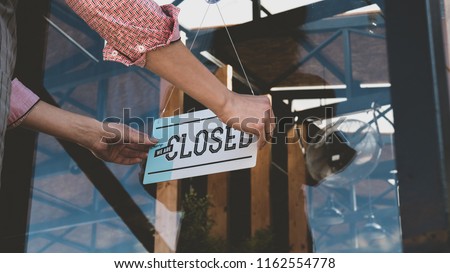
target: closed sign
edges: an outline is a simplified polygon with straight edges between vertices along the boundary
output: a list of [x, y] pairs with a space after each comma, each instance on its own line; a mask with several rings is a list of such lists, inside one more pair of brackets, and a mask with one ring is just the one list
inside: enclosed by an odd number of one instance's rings
[[159, 139], [159, 143], [149, 150], [144, 179], [144, 184], [166, 181], [234, 170], [254, 167], [256, 163], [257, 150], [256, 137], [252, 135], [230, 128], [220, 121], [212, 111], [208, 110], [201, 111], [155, 120], [153, 127], [153, 136]]

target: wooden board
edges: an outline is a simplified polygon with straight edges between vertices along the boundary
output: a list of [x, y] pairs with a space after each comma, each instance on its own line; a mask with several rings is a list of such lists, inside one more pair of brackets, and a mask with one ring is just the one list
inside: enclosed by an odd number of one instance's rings
[[[211, 205], [208, 209], [208, 215], [214, 222], [210, 232], [212, 236], [218, 237], [226, 240], [228, 236], [229, 220], [228, 214], [229, 182], [230, 172], [225, 172], [209, 175], [208, 174], [207, 194]], [[218, 69], [214, 75], [231, 90], [232, 88], [232, 78], [233, 70], [231, 66], [227, 65]]]
[[[156, 216], [155, 225], [156, 229], [155, 238], [155, 253], [171, 253], [176, 251], [176, 246], [173, 242], [172, 239], [176, 241], [178, 233], [179, 223], [174, 215], [180, 210], [180, 180], [173, 180], [171, 181], [158, 183], [156, 193], [157, 198], [156, 209]], [[183, 113], [184, 95], [182, 91], [176, 88], [175, 88], [166, 81], [161, 79], [161, 117], [166, 117]], [[164, 235], [160, 234], [164, 231]]]
[[[295, 141], [287, 144], [288, 168], [288, 184], [289, 234], [289, 243], [291, 246], [291, 252], [308, 252], [309, 250], [308, 230], [304, 187], [306, 184], [306, 164], [304, 155], [298, 141]], [[293, 139], [298, 139], [299, 134], [296, 130], [296, 125], [288, 131], [288, 138]]]
[[255, 235], [256, 231], [268, 228], [271, 224], [270, 188], [270, 173], [271, 159], [272, 145], [268, 142], [264, 147], [264, 148], [258, 151], [258, 156], [256, 166], [251, 169], [251, 236]]

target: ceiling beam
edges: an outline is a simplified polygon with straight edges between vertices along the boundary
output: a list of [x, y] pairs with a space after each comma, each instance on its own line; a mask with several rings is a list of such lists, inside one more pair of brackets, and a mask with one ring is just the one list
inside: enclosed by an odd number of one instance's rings
[[[234, 26], [228, 27], [230, 33], [236, 43], [247, 40], [261, 37], [280, 36], [292, 33], [292, 28], [296, 29], [304, 24], [333, 16], [351, 10], [367, 6], [366, 1], [356, 0], [341, 1], [335, 0], [323, 0], [323, 1], [304, 6], [276, 14], [254, 21]], [[220, 29], [214, 32], [216, 41], [221, 44], [229, 39], [225, 29]]]

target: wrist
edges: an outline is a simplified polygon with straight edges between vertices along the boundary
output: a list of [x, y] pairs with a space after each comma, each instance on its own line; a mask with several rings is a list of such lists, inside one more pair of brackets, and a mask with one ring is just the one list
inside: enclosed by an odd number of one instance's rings
[[83, 117], [75, 120], [74, 123], [75, 132], [72, 136], [72, 140], [71, 141], [76, 143], [88, 149], [92, 150], [96, 145], [100, 144], [102, 137], [102, 123], [92, 118]]
[[216, 98], [213, 99], [209, 101], [211, 101], [211, 105], [206, 105], [208, 108], [219, 116], [219, 118], [225, 113], [226, 113], [232, 104], [232, 101], [234, 93], [226, 88], [224, 88], [223, 91], [218, 94], [217, 94]]

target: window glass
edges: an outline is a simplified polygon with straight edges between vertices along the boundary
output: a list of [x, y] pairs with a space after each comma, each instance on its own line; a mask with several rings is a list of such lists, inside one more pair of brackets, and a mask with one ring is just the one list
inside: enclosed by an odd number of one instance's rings
[[[302, 159], [294, 162], [308, 173], [299, 180], [303, 186], [295, 196], [306, 205], [305, 214], [312, 241], [310, 250], [316, 252], [402, 252], [399, 215], [398, 184], [393, 139], [395, 128], [390, 97], [389, 68], [387, 61], [384, 15], [382, 8], [370, 1], [349, 1], [337, 6], [333, 1], [261, 1], [261, 21], [252, 21], [252, 1], [221, 0], [218, 6], [209, 5], [203, 0], [173, 1], [181, 8], [180, 27], [192, 52], [212, 73], [227, 63], [233, 67], [233, 91], [250, 95], [249, 81], [255, 94], [271, 94], [275, 113], [279, 120], [292, 118], [301, 135], [300, 141], [287, 145], [297, 145], [302, 153]], [[159, 233], [171, 251], [288, 252], [291, 246], [289, 191], [288, 153], [281, 128], [279, 137], [272, 145], [270, 168], [270, 188], [262, 188], [270, 197], [270, 209], [259, 213], [270, 213], [270, 226], [256, 234], [252, 228], [250, 169], [230, 173], [226, 210], [228, 223], [223, 223], [206, 212], [209, 203], [202, 198], [215, 198], [207, 195], [206, 176], [181, 180], [179, 209], [168, 209], [155, 198], [156, 185], [143, 186], [139, 179], [140, 165], [122, 166], [106, 163], [107, 169], [98, 170], [99, 176], [109, 178], [110, 188], [129, 198], [124, 204], [104, 188], [97, 187], [101, 181], [86, 174], [55, 138], [40, 134], [37, 148], [27, 247], [27, 252], [154, 252], [153, 233]], [[64, 0], [53, 0], [50, 13], [45, 66], [45, 88], [63, 109], [93, 117], [101, 121], [109, 119], [119, 120], [139, 130], [151, 133], [152, 120], [160, 116], [160, 78], [147, 70], [101, 60], [104, 41], [67, 7]], [[226, 243], [203, 236], [217, 221], [228, 227]], [[156, 224], [159, 214], [173, 219], [169, 227]], [[186, 97], [185, 110], [202, 107]], [[136, 230], [133, 226], [152, 228]], [[161, 5], [172, 1], [156, 1]]]

